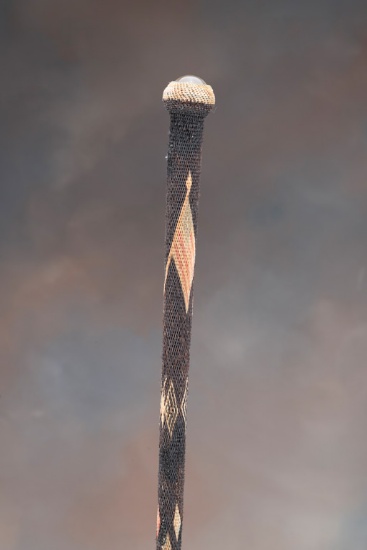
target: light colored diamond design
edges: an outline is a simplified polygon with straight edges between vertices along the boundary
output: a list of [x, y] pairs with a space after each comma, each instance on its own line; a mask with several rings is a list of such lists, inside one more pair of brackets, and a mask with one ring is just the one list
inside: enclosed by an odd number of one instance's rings
[[165, 401], [165, 418], [168, 429], [171, 437], [173, 432], [173, 431], [178, 415], [179, 411], [176, 398], [173, 382], [171, 380]]
[[164, 544], [162, 548], [162, 550], [172, 550], [172, 548], [169, 535], [168, 533]]
[[176, 536], [177, 542], [178, 540], [181, 527], [181, 517], [179, 511], [177, 503], [176, 506], [174, 520], [174, 528]]
[[158, 537], [160, 528], [160, 517], [159, 508], [158, 506], [157, 513], [157, 524], [156, 533], [156, 537]]
[[161, 423], [163, 426], [165, 415], [165, 400], [166, 398], [165, 394], [165, 390], [167, 379], [167, 377], [165, 377], [164, 381], [163, 381], [161, 393], [160, 410], [160, 415]]
[[191, 289], [194, 275], [195, 257], [196, 253], [195, 236], [191, 209], [189, 201], [189, 196], [192, 184], [192, 178], [190, 170], [186, 182], [187, 192], [177, 224], [166, 265], [164, 287], [165, 288], [168, 272], [171, 260], [174, 260], [179, 277], [184, 298], [186, 311], [188, 312]]
[[188, 379], [187, 377], [186, 382], [185, 389], [183, 397], [181, 404], [181, 411], [186, 425], [187, 404], [188, 388]]
[[173, 430], [178, 416], [179, 412], [174, 386], [172, 381], [170, 382], [167, 393], [166, 390], [166, 383], [167, 379], [166, 378], [162, 388], [161, 398], [160, 413], [162, 425], [166, 422], [169, 432], [170, 436], [172, 437]]

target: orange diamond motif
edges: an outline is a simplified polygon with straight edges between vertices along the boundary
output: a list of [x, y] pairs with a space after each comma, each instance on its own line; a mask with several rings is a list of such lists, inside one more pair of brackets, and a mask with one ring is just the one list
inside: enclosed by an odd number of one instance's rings
[[187, 192], [177, 224], [172, 243], [166, 266], [164, 288], [165, 286], [169, 267], [172, 260], [174, 260], [179, 277], [184, 298], [186, 311], [188, 312], [191, 289], [194, 275], [195, 257], [196, 253], [195, 236], [191, 209], [189, 201], [189, 196], [192, 184], [192, 178], [190, 170], [188, 176], [186, 183]]
[[160, 412], [161, 424], [163, 425], [165, 417], [165, 401], [166, 397], [165, 392], [165, 388], [167, 380], [167, 377], [165, 377], [165, 378], [162, 385], [161, 395], [160, 408]]
[[158, 537], [160, 528], [160, 517], [159, 508], [158, 506], [157, 515], [157, 522], [156, 533], [156, 537]]

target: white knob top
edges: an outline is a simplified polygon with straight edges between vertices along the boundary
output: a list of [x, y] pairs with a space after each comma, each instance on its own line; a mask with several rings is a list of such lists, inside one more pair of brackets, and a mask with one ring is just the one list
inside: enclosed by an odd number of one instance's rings
[[195, 84], [205, 85], [206, 84], [204, 80], [196, 76], [192, 75], [186, 75], [177, 79], [176, 82], [187, 82]]

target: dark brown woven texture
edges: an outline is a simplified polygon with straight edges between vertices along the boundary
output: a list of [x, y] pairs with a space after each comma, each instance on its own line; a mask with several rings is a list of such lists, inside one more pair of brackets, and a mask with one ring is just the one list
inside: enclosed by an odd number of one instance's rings
[[183, 509], [186, 425], [186, 404], [188, 384], [193, 293], [192, 284], [195, 256], [201, 159], [201, 153], [204, 119], [212, 106], [201, 103], [183, 103], [172, 99], [165, 102], [171, 117], [168, 155], [166, 208], [165, 273], [163, 333], [163, 361], [160, 430], [157, 533], [156, 546], [157, 550], [181, 550]]

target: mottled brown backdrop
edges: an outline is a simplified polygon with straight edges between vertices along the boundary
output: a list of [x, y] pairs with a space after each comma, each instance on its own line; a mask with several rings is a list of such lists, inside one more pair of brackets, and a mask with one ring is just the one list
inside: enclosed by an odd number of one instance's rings
[[183, 543], [188, 550], [365, 550], [367, 546], [367, 8], [366, 0], [194, 0], [188, 2], [99, 0], [2, 0], [0, 6], [0, 496], [0, 550], [146, 550], [154, 548], [156, 513], [164, 236], [165, 181], [168, 116], [160, 100], [167, 82], [186, 73], [198, 74], [214, 87], [218, 109], [207, 118], [202, 179], [188, 417], [187, 475]]

